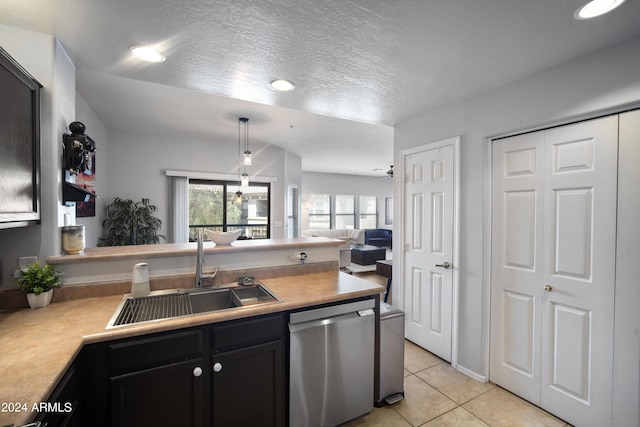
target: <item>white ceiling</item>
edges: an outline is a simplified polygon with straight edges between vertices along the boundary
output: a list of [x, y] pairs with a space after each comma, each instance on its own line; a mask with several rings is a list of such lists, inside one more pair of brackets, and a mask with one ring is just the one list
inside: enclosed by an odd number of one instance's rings
[[[237, 141], [237, 117], [250, 117], [250, 143], [279, 145], [303, 157], [303, 170], [382, 176], [392, 161], [393, 127], [428, 110], [463, 100], [596, 50], [640, 34], [640, 1], [629, 0], [611, 14], [587, 21], [574, 21], [572, 12], [586, 0], [173, 0], [0, 0], [0, 22], [54, 35], [60, 40], [77, 67], [77, 90], [111, 130], [146, 131]], [[162, 64], [146, 64], [134, 59], [128, 50], [131, 45], [154, 44], [168, 57]], [[287, 93], [274, 92], [267, 84], [276, 77], [293, 80], [297, 89]]]

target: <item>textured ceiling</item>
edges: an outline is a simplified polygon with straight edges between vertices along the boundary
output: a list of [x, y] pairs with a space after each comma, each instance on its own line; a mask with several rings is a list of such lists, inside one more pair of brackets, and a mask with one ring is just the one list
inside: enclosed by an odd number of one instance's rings
[[[466, 99], [640, 33], [640, 2], [630, 0], [611, 14], [588, 21], [574, 21], [573, 12], [585, 0], [179, 0], [168, 3], [154, 0], [0, 0], [1, 22], [58, 36], [78, 68], [78, 91], [111, 129], [191, 133], [206, 137], [234, 137], [237, 133], [237, 117], [244, 114], [251, 119], [252, 136], [264, 143], [280, 145], [303, 157], [303, 170], [370, 174], [374, 168], [387, 170], [392, 158], [393, 126], [434, 108]], [[168, 59], [160, 64], [143, 64], [131, 57], [127, 48], [140, 44], [157, 45]], [[295, 91], [276, 93], [267, 84], [275, 78], [288, 78], [296, 84]]]

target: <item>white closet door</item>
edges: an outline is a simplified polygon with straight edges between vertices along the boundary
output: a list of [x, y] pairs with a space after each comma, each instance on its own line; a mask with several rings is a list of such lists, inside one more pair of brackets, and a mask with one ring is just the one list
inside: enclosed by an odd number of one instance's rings
[[617, 116], [605, 118], [496, 141], [494, 145], [492, 248], [491, 380], [573, 424], [583, 426], [605, 426], [611, 424], [611, 403], [615, 266], [617, 165]]
[[530, 401], [539, 404], [540, 394], [540, 336], [541, 311], [540, 306], [542, 266], [544, 168], [544, 133], [538, 132], [518, 136], [495, 142], [493, 146], [492, 269], [491, 361], [490, 372], [491, 380]]
[[543, 294], [542, 352], [543, 356], [541, 406], [579, 426], [605, 426], [611, 424], [615, 277], [618, 132], [618, 116], [604, 118], [546, 131], [545, 233], [542, 283], [547, 290]]

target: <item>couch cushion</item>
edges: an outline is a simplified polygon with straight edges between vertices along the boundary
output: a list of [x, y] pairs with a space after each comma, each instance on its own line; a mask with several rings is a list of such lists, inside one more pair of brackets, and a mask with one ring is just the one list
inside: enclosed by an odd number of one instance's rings
[[308, 237], [324, 237], [342, 239], [347, 241], [349, 240], [355, 244], [364, 244], [364, 231], [359, 229], [312, 229], [308, 230], [303, 230], [302, 235]]
[[364, 231], [364, 236], [365, 244], [369, 245], [378, 246], [384, 246], [391, 247], [392, 243], [392, 231], [388, 229], [368, 229]]

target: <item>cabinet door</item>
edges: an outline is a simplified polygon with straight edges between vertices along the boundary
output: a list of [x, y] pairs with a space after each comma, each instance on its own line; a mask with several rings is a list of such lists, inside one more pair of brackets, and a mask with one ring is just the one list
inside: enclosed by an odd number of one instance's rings
[[48, 427], [78, 427], [81, 425], [80, 420], [80, 392], [79, 377], [75, 365], [72, 365], [62, 379], [50, 397], [47, 402], [46, 412], [39, 413], [35, 420], [39, 421], [46, 422]]
[[212, 406], [214, 426], [230, 426], [234, 425], [243, 426], [284, 426], [284, 400], [283, 357], [282, 341], [272, 342], [218, 354], [212, 357], [213, 372], [212, 377], [213, 385]]
[[112, 425], [124, 427], [128, 426], [135, 427], [144, 426], [165, 427], [186, 426], [203, 426], [203, 390], [202, 359], [199, 358], [135, 372], [110, 378], [111, 390], [111, 405]]

